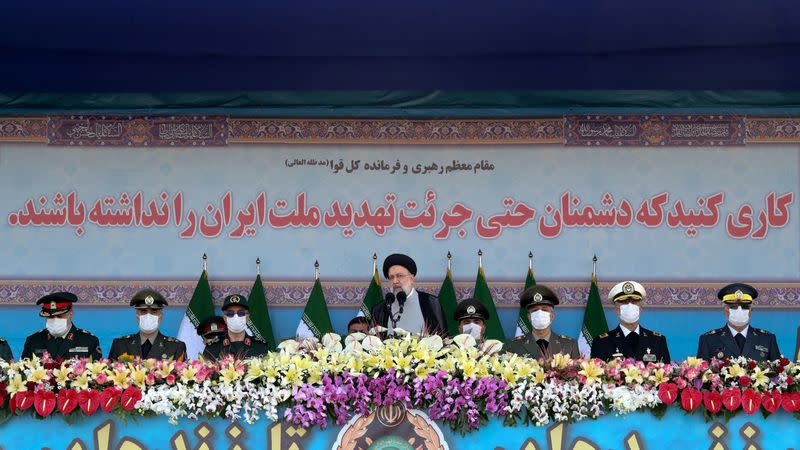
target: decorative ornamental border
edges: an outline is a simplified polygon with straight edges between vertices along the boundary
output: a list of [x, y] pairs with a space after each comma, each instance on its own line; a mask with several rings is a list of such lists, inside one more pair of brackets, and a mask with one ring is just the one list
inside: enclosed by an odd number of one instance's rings
[[739, 115], [632, 114], [624, 115], [601, 114], [597, 115], [571, 115], [552, 118], [407, 120], [401, 119], [336, 119], [237, 118], [220, 115], [161, 115], [143, 116], [121, 115], [59, 115], [28, 117], [0, 117], [0, 142], [41, 143], [58, 146], [223, 146], [234, 144], [314, 143], [351, 144], [381, 143], [386, 144], [558, 144], [573, 146], [736, 146], [754, 143], [800, 143], [800, 117], [747, 117]]
[[[37, 280], [0, 280], [0, 305], [34, 305], [36, 300], [49, 293], [59, 291], [69, 291], [75, 293], [83, 304], [110, 306], [127, 306], [134, 293], [145, 287], [152, 287], [162, 292], [172, 306], [187, 305], [194, 291], [196, 281], [119, 281], [65, 280], [61, 281]], [[724, 283], [687, 284], [686, 282], [650, 283], [644, 282], [648, 295], [646, 302], [649, 307], [664, 308], [695, 308], [720, 307], [715, 293]], [[268, 304], [276, 306], [304, 306], [314, 282], [264, 280], [264, 286]], [[323, 282], [323, 288], [328, 305], [332, 307], [354, 308], [359, 306], [366, 292], [368, 281], [361, 280]], [[800, 309], [800, 283], [765, 284], [755, 284], [760, 293], [757, 304], [773, 308]], [[589, 288], [588, 282], [545, 282], [559, 294], [562, 307], [581, 307], [585, 305]], [[498, 307], [512, 308], [517, 306], [523, 283], [505, 282], [491, 283], [490, 291]], [[211, 283], [213, 297], [219, 305], [225, 296], [236, 293], [246, 295], [252, 286], [252, 281], [223, 281]], [[456, 295], [459, 300], [472, 296], [475, 282], [455, 282]], [[436, 294], [441, 286], [440, 282], [422, 282], [417, 284], [420, 290]], [[605, 295], [614, 283], [601, 283], [599, 286], [603, 302], [607, 303]]]

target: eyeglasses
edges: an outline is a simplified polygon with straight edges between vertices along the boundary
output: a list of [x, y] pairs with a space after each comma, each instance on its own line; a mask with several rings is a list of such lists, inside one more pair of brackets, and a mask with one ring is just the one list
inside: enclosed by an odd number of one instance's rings
[[391, 275], [387, 278], [389, 281], [402, 280], [410, 276], [410, 274], [406, 273], [408, 274], [399, 274]]
[[740, 308], [745, 310], [749, 310], [751, 309], [751, 305], [749, 304], [730, 304], [728, 305], [730, 309], [738, 309]]
[[240, 317], [244, 317], [249, 313], [245, 310], [231, 311], [230, 310], [224, 312], [225, 316], [229, 318], [232, 318], [236, 316]]

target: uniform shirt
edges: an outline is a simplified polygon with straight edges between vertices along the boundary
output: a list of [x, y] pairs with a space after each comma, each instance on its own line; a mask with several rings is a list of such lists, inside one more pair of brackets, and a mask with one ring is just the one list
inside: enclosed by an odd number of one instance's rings
[[98, 338], [87, 331], [78, 328], [73, 324], [64, 337], [54, 337], [48, 332], [46, 328], [27, 337], [25, 342], [21, 359], [31, 358], [34, 354], [41, 358], [46, 351], [54, 359], [68, 359], [76, 357], [82, 358], [86, 357], [95, 360], [102, 358], [102, 353], [100, 347]]
[[539, 338], [532, 333], [520, 336], [510, 341], [505, 344], [504, 351], [534, 358], [548, 357], [559, 353], [568, 355], [572, 358], [576, 359], [580, 357], [577, 342], [573, 339], [567, 336], [556, 334], [551, 331], [547, 337], [548, 344], [547, 351], [550, 355], [543, 355], [537, 341]]
[[767, 331], [753, 327], [748, 327], [745, 343], [741, 351], [730, 328], [726, 323], [726, 326], [707, 332], [699, 337], [697, 357], [708, 361], [713, 358], [724, 359], [742, 356], [758, 361], [772, 361], [780, 358], [780, 353], [775, 335]]
[[266, 342], [255, 337], [249, 336], [245, 336], [244, 340], [240, 341], [232, 341], [227, 337], [221, 341], [213, 343], [205, 348], [202, 356], [213, 361], [221, 359], [231, 355], [238, 359], [243, 359], [261, 356], [268, 352], [268, 346]]
[[642, 327], [637, 327], [638, 341], [636, 348], [632, 348], [631, 341], [625, 337], [632, 331], [625, 332], [625, 327], [618, 326], [612, 330], [597, 337], [593, 340], [591, 348], [591, 358], [598, 358], [607, 361], [617, 358], [632, 358], [645, 362], [660, 362], [669, 363], [671, 360], [665, 336]]
[[[175, 338], [163, 335], [159, 331], [154, 337], [147, 339], [151, 341], [152, 345], [147, 358], [182, 361], [186, 359], [186, 347], [185, 343]], [[143, 342], [141, 332], [119, 337], [114, 339], [107, 358], [115, 360], [126, 354], [131, 357], [142, 357], [142, 351], [141, 347]]]

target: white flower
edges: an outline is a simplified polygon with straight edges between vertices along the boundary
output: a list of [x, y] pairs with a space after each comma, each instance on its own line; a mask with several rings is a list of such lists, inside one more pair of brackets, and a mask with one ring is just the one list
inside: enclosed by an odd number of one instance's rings
[[376, 336], [366, 336], [361, 343], [364, 350], [368, 352], [373, 352], [381, 350], [384, 346], [383, 342]]
[[461, 334], [453, 337], [453, 342], [458, 346], [462, 348], [474, 348], [476, 345], [476, 339], [469, 334]]
[[424, 347], [434, 352], [438, 352], [444, 346], [442, 339], [439, 335], [431, 335], [423, 338], [419, 340], [419, 346]]
[[503, 343], [501, 341], [497, 340], [490, 339], [485, 341], [480, 347], [481, 351], [488, 355], [492, 355], [497, 353], [501, 351], [503, 347]]
[[283, 351], [291, 354], [296, 353], [299, 347], [299, 344], [296, 340], [289, 339], [282, 342], [277, 346], [278, 350]]

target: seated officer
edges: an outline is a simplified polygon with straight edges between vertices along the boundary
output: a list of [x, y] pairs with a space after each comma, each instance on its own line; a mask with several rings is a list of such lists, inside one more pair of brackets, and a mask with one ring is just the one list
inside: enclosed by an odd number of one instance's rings
[[46, 317], [46, 328], [27, 337], [25, 342], [21, 359], [30, 358], [34, 355], [41, 357], [46, 351], [55, 360], [77, 357], [81, 358], [86, 357], [95, 360], [100, 359], [102, 355], [98, 338], [92, 334], [74, 326], [72, 321], [74, 313], [72, 309], [72, 304], [77, 301], [76, 295], [68, 292], [56, 292], [45, 296], [37, 301], [37, 305], [41, 305], [40, 317]]
[[559, 299], [553, 291], [544, 285], [539, 284], [525, 290], [520, 297], [520, 306], [527, 309], [532, 326], [531, 334], [520, 336], [506, 343], [506, 351], [535, 358], [549, 358], [555, 354], [567, 354], [573, 358], [579, 358], [580, 356], [576, 340], [569, 337], [552, 332], [552, 324], [555, 317], [554, 307], [559, 304]]
[[697, 357], [708, 361], [713, 357], [720, 359], [743, 356], [758, 361], [779, 359], [781, 355], [779, 351], [775, 335], [767, 331], [748, 326], [751, 318], [753, 300], [758, 296], [757, 290], [750, 285], [739, 283], [733, 283], [722, 288], [718, 293], [718, 298], [724, 302], [724, 313], [727, 319], [727, 324], [719, 329], [712, 330], [700, 336], [698, 347]]
[[614, 286], [608, 294], [609, 299], [613, 301], [616, 313], [620, 319], [620, 324], [615, 328], [607, 333], [602, 334], [593, 340], [591, 348], [591, 357], [603, 359], [607, 361], [616, 358], [632, 358], [645, 362], [662, 362], [667, 363], [671, 361], [665, 336], [639, 326], [643, 300], [646, 296], [646, 291], [642, 285], [634, 281], [625, 281]]
[[369, 334], [369, 322], [367, 318], [363, 316], [356, 316], [348, 323], [347, 332], [348, 336], [352, 334], [357, 333]]
[[462, 334], [469, 334], [479, 343], [483, 341], [486, 328], [485, 322], [489, 320], [490, 315], [487, 309], [478, 299], [473, 298], [469, 298], [462, 301], [458, 304], [454, 313], [454, 319], [459, 323], [459, 332]]
[[197, 327], [197, 333], [203, 339], [205, 347], [206, 346], [222, 341], [227, 334], [227, 327], [224, 320], [221, 316], [210, 316], [200, 322]]
[[139, 332], [114, 339], [109, 353], [108, 358], [115, 360], [124, 355], [131, 357], [139, 357], [143, 359], [172, 359], [178, 361], [186, 360], [186, 343], [174, 338], [165, 336], [158, 331], [163, 318], [163, 307], [167, 305], [166, 299], [157, 291], [150, 289], [143, 289], [135, 294], [130, 303], [135, 309]]
[[206, 359], [217, 360], [232, 355], [238, 359], [262, 356], [268, 352], [268, 347], [266, 342], [253, 336], [248, 336], [246, 332], [249, 313], [249, 306], [245, 297], [235, 294], [226, 297], [223, 304], [222, 310], [227, 329], [227, 334], [221, 341], [210, 345], [206, 347], [203, 354]]

